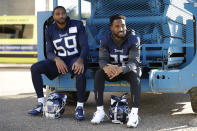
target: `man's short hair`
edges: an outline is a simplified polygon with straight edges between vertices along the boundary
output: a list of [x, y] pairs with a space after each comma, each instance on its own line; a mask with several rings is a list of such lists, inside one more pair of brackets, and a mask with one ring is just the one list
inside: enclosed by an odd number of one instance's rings
[[66, 14], [66, 9], [62, 6], [58, 6], [53, 9], [53, 14], [52, 12], [53, 16], [55, 11], [57, 9], [63, 9], [65, 12]]
[[113, 21], [117, 19], [121, 19], [125, 20], [127, 18], [125, 16], [120, 14], [117, 14], [110, 17], [110, 25], [112, 25]]

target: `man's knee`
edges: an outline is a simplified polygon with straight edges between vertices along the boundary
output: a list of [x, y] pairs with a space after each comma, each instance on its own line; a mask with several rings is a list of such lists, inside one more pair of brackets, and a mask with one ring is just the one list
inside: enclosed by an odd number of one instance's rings
[[31, 72], [33, 73], [38, 72], [38, 73], [46, 67], [45, 64], [45, 62], [41, 62], [43, 61], [35, 63], [31, 66]]
[[85, 79], [85, 73], [81, 73], [83, 74], [76, 74], [76, 78], [79, 79]]
[[37, 72], [39, 67], [38, 64], [39, 63], [36, 63], [31, 66], [31, 71], [32, 73]]
[[95, 77], [104, 76], [105, 73], [104, 72], [102, 69], [100, 69], [96, 71], [96, 73]]
[[131, 71], [129, 72], [128, 72], [127, 76], [130, 81], [133, 80], [137, 82], [140, 82], [140, 75], [139, 77], [138, 73]]

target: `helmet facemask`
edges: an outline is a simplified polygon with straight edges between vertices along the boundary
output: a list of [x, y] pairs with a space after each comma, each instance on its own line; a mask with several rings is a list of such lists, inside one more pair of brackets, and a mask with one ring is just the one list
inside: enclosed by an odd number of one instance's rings
[[63, 115], [65, 108], [66, 100], [67, 96], [66, 95], [64, 96], [61, 95], [57, 97], [57, 94], [53, 95], [54, 94], [50, 94], [45, 104], [44, 109], [44, 116], [45, 114], [46, 118], [53, 119], [59, 118]]
[[109, 114], [112, 121], [112, 123], [117, 123], [122, 124], [126, 123], [128, 118], [127, 118], [130, 111], [129, 107], [128, 106], [128, 99], [126, 97], [127, 94], [122, 95], [124, 96], [119, 97], [112, 95], [111, 98], [111, 105], [109, 110]]

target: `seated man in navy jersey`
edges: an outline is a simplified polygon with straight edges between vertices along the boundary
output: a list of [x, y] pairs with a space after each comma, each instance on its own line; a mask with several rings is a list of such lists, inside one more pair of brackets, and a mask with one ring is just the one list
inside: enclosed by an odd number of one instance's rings
[[55, 22], [48, 26], [45, 31], [45, 34], [47, 45], [46, 44], [47, 59], [36, 63], [32, 65], [31, 70], [33, 84], [38, 98], [38, 103], [37, 107], [27, 112], [32, 115], [37, 115], [43, 112], [43, 107], [44, 103], [43, 86], [43, 82], [41, 74], [45, 74], [51, 80], [55, 78], [60, 74], [65, 74], [69, 72], [72, 72], [76, 78], [77, 97], [78, 101], [77, 102], [77, 106], [75, 110], [76, 112], [76, 119], [80, 120], [84, 120], [84, 111], [83, 107], [84, 103], [84, 99], [86, 84], [86, 79], [85, 74], [87, 62], [87, 57], [89, 49], [88, 44], [87, 36], [82, 21], [72, 20], [67, 16], [65, 8], [61, 6], [57, 6], [53, 11], [53, 18]]
[[94, 84], [96, 99], [97, 97], [97, 110], [94, 114], [93, 118], [90, 123], [95, 123], [97, 124], [104, 120], [105, 115], [103, 103], [104, 84], [105, 80], [110, 81], [114, 81], [125, 80], [129, 82], [130, 83], [132, 102], [132, 107], [127, 124], [128, 127], [135, 127], [139, 124], [138, 110], [140, 99], [141, 90], [140, 86], [140, 82], [141, 70], [139, 66], [140, 60], [140, 42], [138, 37], [132, 32], [127, 30], [126, 27], [125, 20], [125, 16], [121, 15], [115, 15], [110, 17], [110, 26], [111, 32], [110, 32], [103, 36], [103, 37], [100, 42], [99, 57], [99, 63], [100, 69], [96, 71]]

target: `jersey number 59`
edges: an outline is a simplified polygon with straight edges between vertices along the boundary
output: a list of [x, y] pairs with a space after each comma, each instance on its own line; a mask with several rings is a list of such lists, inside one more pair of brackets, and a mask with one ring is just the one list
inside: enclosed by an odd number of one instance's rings
[[[55, 45], [56, 50], [58, 50], [58, 56], [70, 56], [78, 53], [77, 47], [76, 36], [70, 36], [62, 38], [61, 38], [53, 41], [54, 47]], [[61, 45], [59, 46], [56, 44], [62, 41], [63, 40], [64, 40], [65, 46], [67, 49], [74, 49], [71, 51], [67, 50], [62, 46]], [[72, 40], [71, 44], [68, 43], [69, 40]]]

